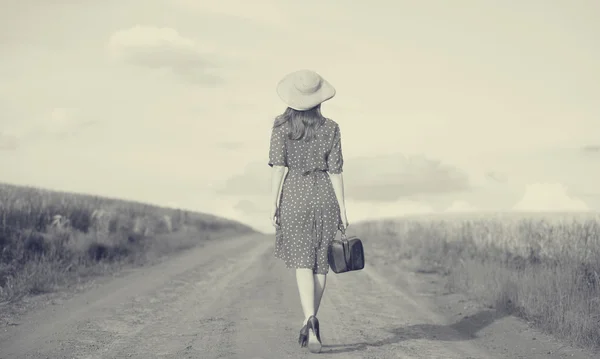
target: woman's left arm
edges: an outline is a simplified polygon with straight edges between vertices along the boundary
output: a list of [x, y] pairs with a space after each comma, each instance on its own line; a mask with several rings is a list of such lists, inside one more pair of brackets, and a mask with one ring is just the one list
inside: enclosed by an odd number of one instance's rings
[[279, 195], [280, 195], [281, 186], [285, 172], [285, 166], [272, 166], [271, 182], [271, 186], [272, 204], [273, 208], [277, 208], [278, 204]]
[[285, 168], [287, 165], [287, 152], [285, 131], [283, 126], [273, 128], [271, 135], [269, 158], [269, 164], [272, 168], [271, 183], [272, 206], [271, 207], [271, 220], [273, 225], [277, 227], [277, 220], [276, 216], [281, 186], [285, 172]]

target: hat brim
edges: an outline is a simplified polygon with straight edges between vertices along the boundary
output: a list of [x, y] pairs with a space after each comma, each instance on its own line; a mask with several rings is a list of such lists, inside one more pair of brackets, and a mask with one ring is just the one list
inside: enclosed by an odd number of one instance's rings
[[280, 98], [285, 103], [291, 108], [300, 111], [304, 111], [313, 108], [322, 103], [334, 97], [336, 93], [335, 88], [327, 81], [321, 77], [322, 81], [319, 89], [313, 93], [308, 94], [298, 91], [294, 84], [294, 78], [295, 72], [286, 76], [278, 83], [276, 91]]

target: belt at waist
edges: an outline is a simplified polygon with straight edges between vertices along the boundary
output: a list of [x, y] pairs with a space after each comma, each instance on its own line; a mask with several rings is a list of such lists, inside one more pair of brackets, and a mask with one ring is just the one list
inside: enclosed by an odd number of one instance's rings
[[327, 171], [326, 170], [318, 169], [310, 169], [312, 170], [307, 170], [302, 173], [303, 176], [313, 175], [316, 179], [316, 175], [319, 173], [323, 173]]
[[306, 170], [302, 172], [302, 176], [312, 176], [314, 180], [314, 185], [317, 185], [318, 181], [318, 174], [321, 173], [325, 173], [326, 171], [326, 170], [315, 168], [316, 169], [312, 169]]
[[305, 169], [296, 168], [292, 167], [293, 168], [289, 168], [289, 172], [300, 173], [305, 176], [312, 174], [315, 174], [321, 172], [327, 172], [327, 170], [325, 169], [316, 168], [312, 169], [305, 170]]

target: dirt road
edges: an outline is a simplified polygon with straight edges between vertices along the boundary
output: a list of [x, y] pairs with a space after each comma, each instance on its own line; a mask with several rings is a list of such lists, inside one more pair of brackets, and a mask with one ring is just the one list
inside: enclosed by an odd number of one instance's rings
[[[203, 358], [234, 358], [255, 359], [306, 358], [314, 355], [296, 344], [302, 316], [293, 274], [272, 256], [273, 236], [251, 235], [207, 244], [152, 267], [141, 268], [67, 299], [59, 305], [53, 305], [31, 312], [19, 319], [18, 325], [0, 327], [0, 359], [53, 358]], [[321, 356], [334, 358], [428, 358], [461, 359], [474, 358], [592, 358], [575, 351], [566, 352], [561, 344], [531, 331], [514, 319], [496, 317], [491, 310], [472, 307], [460, 311], [472, 311], [473, 315], [457, 320], [449, 310], [465, 303], [459, 300], [444, 309], [439, 306], [455, 299], [444, 299], [435, 290], [435, 281], [396, 270], [393, 278], [367, 266], [364, 271], [328, 276], [328, 286], [319, 315], [324, 345]]]

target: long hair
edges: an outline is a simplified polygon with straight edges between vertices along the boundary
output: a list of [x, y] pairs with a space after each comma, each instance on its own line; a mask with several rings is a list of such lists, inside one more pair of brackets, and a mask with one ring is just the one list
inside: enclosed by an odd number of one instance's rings
[[307, 142], [312, 140], [316, 135], [316, 130], [325, 123], [326, 118], [321, 114], [320, 105], [317, 106], [305, 111], [301, 111], [295, 110], [289, 107], [284, 111], [284, 113], [276, 117], [274, 123], [273, 128], [278, 127], [287, 123], [289, 127], [288, 138], [292, 140], [299, 140], [301, 139]]

